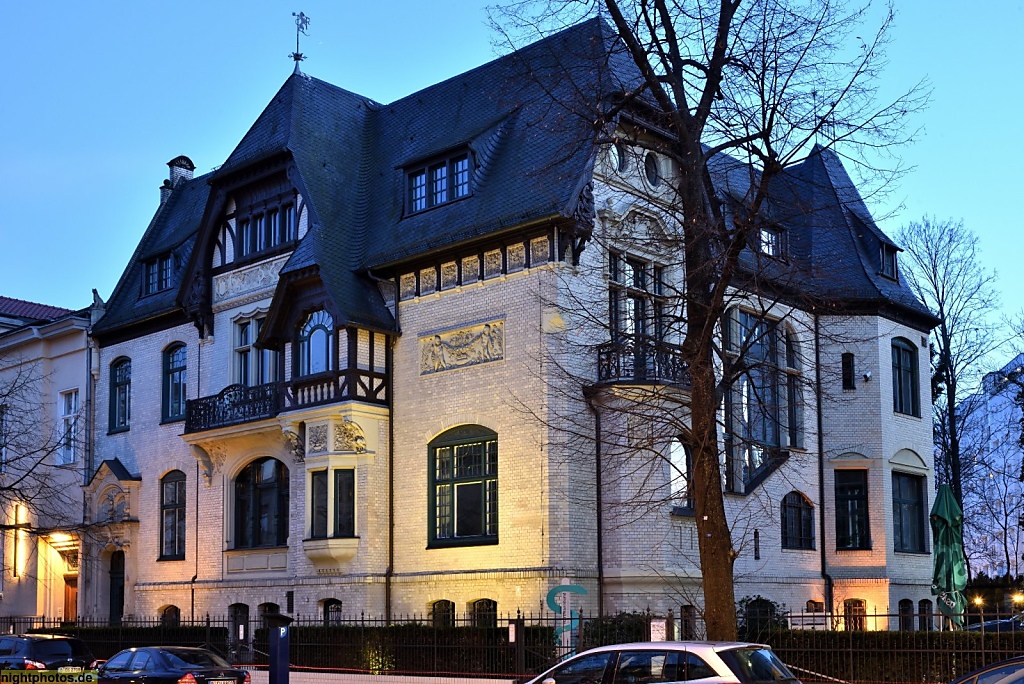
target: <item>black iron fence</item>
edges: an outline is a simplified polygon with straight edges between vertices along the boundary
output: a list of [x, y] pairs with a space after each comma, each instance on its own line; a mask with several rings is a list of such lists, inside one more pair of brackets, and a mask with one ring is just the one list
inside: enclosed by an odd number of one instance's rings
[[[520, 678], [540, 672], [571, 654], [603, 644], [705, 637], [700, 617], [685, 610], [681, 615], [626, 614], [602, 617], [573, 615], [570, 619], [553, 613], [503, 615], [491, 614], [401, 616], [390, 620], [366, 616], [296, 616], [290, 634], [291, 662], [294, 668], [327, 672]], [[807, 682], [946, 682], [975, 669], [1024, 652], [1024, 622], [1011, 616], [985, 615], [984, 629], [978, 615], [968, 616], [968, 629], [950, 629], [949, 622], [937, 616], [910, 620], [906, 614], [849, 615], [820, 613], [771, 615], [768, 619], [745, 617], [739, 625], [739, 639], [768, 644]], [[203, 646], [221, 654], [236, 664], [263, 665], [267, 664], [268, 628], [259, 620], [207, 616], [194, 622], [153, 619], [124, 619], [118, 626], [84, 618], [71, 623], [39, 617], [0, 617], [0, 631], [8, 633], [48, 632], [77, 635], [87, 642], [97, 658], [105, 659], [126, 647], [158, 644]]]

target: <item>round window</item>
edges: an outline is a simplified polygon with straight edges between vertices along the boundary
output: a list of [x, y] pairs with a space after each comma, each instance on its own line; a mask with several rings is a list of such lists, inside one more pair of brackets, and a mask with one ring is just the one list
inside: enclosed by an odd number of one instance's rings
[[653, 152], [648, 152], [645, 158], [644, 164], [646, 177], [649, 183], [653, 186], [659, 185], [661, 180], [657, 155]]

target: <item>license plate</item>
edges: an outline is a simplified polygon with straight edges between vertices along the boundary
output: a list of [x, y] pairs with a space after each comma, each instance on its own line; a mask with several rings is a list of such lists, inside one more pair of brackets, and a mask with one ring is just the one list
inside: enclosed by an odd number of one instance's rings
[[63, 667], [58, 667], [57, 670], [60, 673], [78, 673], [83, 672], [83, 667], [67, 666]]
[[228, 679], [224, 679], [211, 679], [207, 680], [207, 684], [236, 684], [236, 680], [232, 678]]

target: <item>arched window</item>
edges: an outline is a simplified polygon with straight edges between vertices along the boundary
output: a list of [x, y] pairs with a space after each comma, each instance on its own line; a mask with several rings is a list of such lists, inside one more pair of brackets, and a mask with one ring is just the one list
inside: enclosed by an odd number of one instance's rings
[[267, 616], [280, 614], [280, 608], [278, 604], [270, 602], [258, 604], [258, 614], [261, 628], [265, 629], [270, 626], [267, 621]]
[[178, 607], [173, 605], [169, 605], [160, 610], [160, 622], [162, 626], [177, 627], [180, 625], [180, 611]]
[[923, 631], [931, 631], [933, 628], [933, 605], [931, 600], [927, 599], [923, 599], [918, 602], [918, 630]]
[[110, 391], [109, 432], [115, 432], [124, 431], [130, 428], [131, 373], [131, 359], [122, 358], [114, 361], [110, 368]]
[[866, 601], [862, 599], [847, 599], [843, 601], [843, 606], [845, 629], [848, 631], [862, 631], [866, 630]]
[[175, 470], [166, 474], [161, 480], [161, 497], [160, 560], [179, 560], [185, 558], [185, 538], [186, 476], [181, 470]]
[[326, 311], [318, 310], [309, 315], [300, 330], [298, 341], [298, 375], [305, 376], [332, 370], [334, 328], [333, 319]]
[[492, 628], [497, 626], [497, 602], [490, 599], [480, 599], [472, 603], [472, 624], [476, 627], [490, 627]]
[[323, 620], [324, 626], [336, 626], [342, 624], [342, 601], [332, 598], [323, 601]]
[[175, 344], [166, 349], [163, 356], [163, 421], [184, 420], [186, 408], [186, 389], [187, 347], [183, 344]]
[[899, 628], [902, 631], [913, 631], [914, 627], [915, 606], [913, 601], [909, 599], [901, 599], [898, 604]]
[[892, 342], [892, 372], [894, 411], [898, 413], [920, 417], [920, 411], [918, 383], [918, 365], [917, 348], [910, 342], [903, 338], [895, 338]]
[[428, 496], [430, 504], [429, 539], [432, 546], [498, 543], [498, 442], [496, 433], [478, 425], [468, 425], [452, 429], [435, 438], [428, 446], [430, 479]]
[[431, 604], [431, 622], [434, 627], [453, 627], [455, 623], [455, 606], [453, 602], [446, 600], [439, 600]]
[[271, 546], [282, 546], [287, 544], [289, 515], [289, 472], [286, 466], [278, 460], [268, 457], [249, 463], [235, 479], [234, 525], [235, 531], [234, 548], [251, 548]]
[[229, 635], [229, 641], [230, 649], [229, 654], [231, 662], [247, 662], [249, 637], [249, 606], [244, 603], [236, 603], [229, 606], [229, 617], [231, 628]]
[[814, 540], [813, 507], [811, 503], [805, 496], [798, 492], [792, 491], [783, 498], [781, 506], [782, 548], [789, 549], [802, 549], [807, 550], [815, 548]]
[[670, 480], [670, 493], [672, 505], [676, 512], [682, 513], [692, 511], [693, 505], [690, 486], [690, 481], [692, 465], [692, 457], [689, 448], [678, 438], [674, 438], [671, 442], [669, 448]]

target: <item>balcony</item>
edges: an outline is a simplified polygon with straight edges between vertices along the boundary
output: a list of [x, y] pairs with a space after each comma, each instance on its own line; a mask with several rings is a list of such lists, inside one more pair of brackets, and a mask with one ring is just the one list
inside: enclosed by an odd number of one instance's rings
[[363, 369], [348, 369], [343, 371], [333, 371], [296, 379], [289, 383], [270, 383], [251, 387], [238, 384], [229, 386], [215, 395], [187, 401], [185, 433], [193, 433], [248, 423], [275, 417], [282, 412], [353, 400], [382, 405], [387, 405], [387, 377], [385, 373]]
[[607, 383], [677, 385], [689, 388], [691, 381], [688, 367], [682, 356], [682, 347], [667, 343], [648, 336], [635, 336], [616, 342], [606, 343], [598, 347], [598, 382]]
[[279, 383], [271, 383], [251, 387], [238, 384], [229, 386], [216, 395], [187, 401], [185, 432], [190, 433], [252, 422], [274, 417], [281, 411], [283, 397]]

